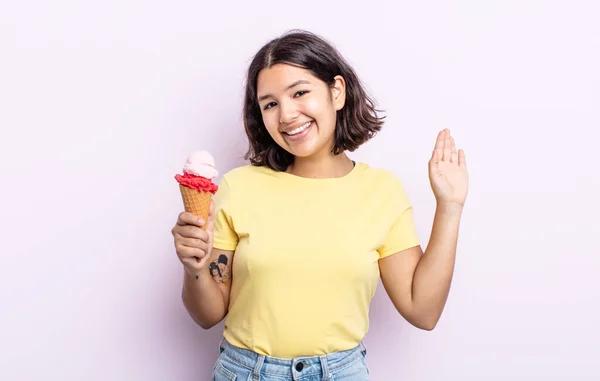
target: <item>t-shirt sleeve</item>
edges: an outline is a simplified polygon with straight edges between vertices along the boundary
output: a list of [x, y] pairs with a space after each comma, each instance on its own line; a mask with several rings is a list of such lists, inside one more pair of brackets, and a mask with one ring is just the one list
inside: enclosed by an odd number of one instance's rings
[[403, 186], [399, 180], [396, 178], [391, 187], [392, 188], [390, 200], [389, 210], [392, 214], [391, 219], [392, 223], [388, 234], [383, 245], [378, 250], [380, 259], [418, 245], [420, 244], [413, 215], [413, 210]]
[[225, 178], [223, 178], [217, 191], [214, 196], [214, 224], [213, 247], [218, 249], [232, 251], [237, 247], [238, 240], [238, 236], [234, 229], [231, 214], [231, 196], [229, 186]]

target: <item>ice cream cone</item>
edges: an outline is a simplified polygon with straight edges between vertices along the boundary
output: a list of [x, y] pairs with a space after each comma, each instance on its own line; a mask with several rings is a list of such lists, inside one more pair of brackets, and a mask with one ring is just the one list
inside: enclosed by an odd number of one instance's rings
[[218, 175], [215, 165], [214, 159], [210, 153], [206, 151], [195, 151], [189, 155], [183, 168], [183, 175], [177, 174], [175, 178], [179, 184], [181, 194], [186, 212], [190, 212], [195, 215], [201, 218], [206, 222], [202, 228], [206, 230], [212, 197], [218, 190], [218, 186], [213, 181]]
[[[208, 222], [209, 211], [212, 198], [212, 193], [207, 191], [199, 191], [188, 187], [181, 184], [179, 184], [181, 195], [183, 200], [184, 206], [186, 212], [190, 212], [205, 220], [203, 221]], [[201, 229], [206, 230], [206, 223]]]

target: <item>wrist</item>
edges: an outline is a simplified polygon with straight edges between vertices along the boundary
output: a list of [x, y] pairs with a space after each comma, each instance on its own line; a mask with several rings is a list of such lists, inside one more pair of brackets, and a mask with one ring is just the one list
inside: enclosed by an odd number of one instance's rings
[[437, 210], [453, 214], [461, 214], [464, 207], [464, 204], [462, 204], [455, 202], [438, 202], [437, 205]]
[[184, 266], [184, 271], [187, 277], [192, 280], [197, 281], [209, 275], [208, 273], [208, 269], [204, 266], [200, 267], [201, 268], [194, 267]]

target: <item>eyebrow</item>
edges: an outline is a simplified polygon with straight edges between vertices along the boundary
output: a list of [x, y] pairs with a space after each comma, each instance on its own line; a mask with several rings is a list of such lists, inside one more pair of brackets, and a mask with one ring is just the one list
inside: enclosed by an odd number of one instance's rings
[[[301, 84], [312, 84], [307, 80], [297, 80], [286, 88], [286, 90], [288, 90]], [[267, 95], [260, 96], [258, 99], [259, 102], [264, 100], [268, 98], [272, 98], [273, 96], [270, 94], [265, 94]]]

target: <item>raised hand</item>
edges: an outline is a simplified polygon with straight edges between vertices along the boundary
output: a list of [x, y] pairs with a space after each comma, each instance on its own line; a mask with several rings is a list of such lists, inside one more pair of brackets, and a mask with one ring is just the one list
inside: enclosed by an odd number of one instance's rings
[[465, 154], [462, 149], [457, 151], [454, 139], [447, 128], [439, 132], [431, 158], [429, 162], [429, 177], [431, 186], [438, 204], [455, 204], [461, 206], [465, 203], [468, 191], [468, 175], [466, 163]]

